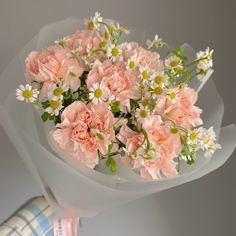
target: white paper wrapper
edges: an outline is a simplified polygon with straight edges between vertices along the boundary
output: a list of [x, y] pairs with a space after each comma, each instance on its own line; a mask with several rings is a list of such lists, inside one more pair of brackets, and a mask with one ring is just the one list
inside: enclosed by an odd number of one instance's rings
[[[222, 148], [210, 159], [205, 159], [201, 153], [195, 165], [190, 166], [182, 165], [182, 174], [174, 178], [163, 179], [154, 181], [147, 181], [122, 164], [122, 160], [117, 159], [118, 167], [118, 171], [116, 175], [112, 175], [106, 172], [102, 162], [98, 168], [100, 171], [93, 170], [88, 168], [77, 161], [76, 162], [56, 146], [52, 139], [48, 139], [47, 135], [51, 127], [43, 123], [38, 115], [29, 104], [23, 104], [16, 100], [14, 91], [20, 83], [24, 83], [24, 61], [29, 52], [33, 50], [40, 50], [52, 44], [56, 38], [57, 39], [74, 32], [84, 27], [81, 20], [75, 18], [71, 18], [48, 25], [43, 28], [36, 37], [29, 42], [24, 49], [19, 52], [2, 74], [0, 80], [1, 84], [0, 93], [0, 120], [2, 125], [10, 139], [15, 146], [24, 162], [41, 187], [44, 195], [59, 216], [64, 217], [88, 217], [93, 216], [106, 209], [117, 206], [152, 193], [162, 191], [173, 187], [199, 178], [218, 168], [229, 158], [235, 147], [236, 143], [236, 129], [234, 125], [221, 128], [224, 106], [211, 78], [207, 83], [201, 83], [196, 80], [191, 84], [199, 93], [199, 99], [198, 104], [204, 111], [202, 117], [206, 127], [214, 126]], [[125, 40], [131, 40], [138, 41], [142, 46], [145, 41], [145, 34], [137, 31], [131, 31], [130, 35], [126, 36]], [[194, 55], [194, 51], [187, 45], [184, 45], [185, 49], [189, 56]], [[207, 74], [208, 78], [211, 74]]]

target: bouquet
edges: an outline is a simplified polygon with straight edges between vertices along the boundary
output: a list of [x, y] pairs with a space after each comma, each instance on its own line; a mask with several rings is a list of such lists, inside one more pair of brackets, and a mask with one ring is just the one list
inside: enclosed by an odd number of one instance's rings
[[[27, 106], [21, 107], [11, 94], [2, 110], [2, 122], [11, 139], [19, 139], [14, 143], [29, 168], [40, 184], [48, 201], [60, 217], [68, 217], [91, 216], [103, 210], [146, 195], [155, 192], [163, 190], [200, 177], [220, 166], [229, 157], [235, 146], [235, 127], [226, 127], [218, 144], [218, 139], [223, 112], [221, 101], [211, 81], [207, 82], [213, 71], [213, 50], [208, 47], [206, 50], [195, 53], [186, 44], [177, 48], [172, 48], [157, 35], [151, 40], [146, 41], [147, 46], [143, 47], [134, 40], [127, 40], [132, 33], [123, 26], [111, 20], [104, 20], [98, 12], [95, 16], [85, 21], [87, 29], [71, 32], [66, 36], [61, 34], [62, 29], [70, 29], [69, 25], [78, 27], [78, 20], [72, 19], [49, 26], [37, 40], [45, 48], [30, 52], [25, 61], [25, 72], [26, 84], [22, 84], [16, 90], [16, 100], [34, 104], [34, 112]], [[56, 36], [54, 30], [58, 31], [62, 37], [52, 43], [51, 40]], [[207, 88], [201, 98], [199, 93], [205, 83]], [[15, 120], [11, 117], [24, 117], [23, 121]], [[20, 127], [13, 131], [12, 126], [21, 123]], [[204, 101], [201, 108], [195, 104], [199, 101]], [[50, 40], [50, 44], [45, 43], [45, 38]], [[206, 108], [204, 115], [202, 108]]]

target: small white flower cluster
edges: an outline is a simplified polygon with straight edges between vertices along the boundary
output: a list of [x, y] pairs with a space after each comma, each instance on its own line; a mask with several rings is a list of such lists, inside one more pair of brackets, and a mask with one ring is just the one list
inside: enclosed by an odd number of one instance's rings
[[67, 85], [63, 84], [53, 84], [51, 88], [47, 95], [49, 103], [49, 106], [45, 109], [45, 113], [46, 112], [52, 116], [53, 115], [57, 116], [57, 114], [58, 116], [60, 111], [63, 107], [62, 102], [63, 104], [63, 93], [68, 91], [69, 89], [69, 87]]
[[211, 50], [208, 46], [205, 51], [199, 51], [197, 54], [197, 60], [199, 61], [197, 65], [197, 70], [198, 76], [197, 76], [200, 81], [204, 80], [205, 76], [209, 70], [213, 67], [213, 57], [212, 59], [213, 54], [213, 50]]
[[160, 38], [159, 38], [157, 34], [156, 34], [153, 40], [151, 41], [152, 40], [147, 40], [146, 43], [148, 47], [148, 49], [152, 48], [153, 47], [158, 48], [162, 48], [166, 43]]
[[208, 129], [206, 129], [202, 127], [191, 130], [191, 131], [188, 132], [186, 141], [189, 146], [192, 149], [190, 150], [195, 152], [201, 149], [204, 151], [205, 151], [205, 157], [211, 157], [214, 153], [216, 150], [221, 148], [220, 144], [217, 144], [216, 141], [216, 135], [213, 129], [213, 127], [211, 127]]

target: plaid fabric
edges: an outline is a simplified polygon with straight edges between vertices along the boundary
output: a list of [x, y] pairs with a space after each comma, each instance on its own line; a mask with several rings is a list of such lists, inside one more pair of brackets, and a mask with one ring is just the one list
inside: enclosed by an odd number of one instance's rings
[[8, 219], [0, 226], [0, 236], [53, 236], [52, 214], [52, 210], [46, 201], [43, 197], [36, 197], [27, 202], [25, 205], [18, 210]]

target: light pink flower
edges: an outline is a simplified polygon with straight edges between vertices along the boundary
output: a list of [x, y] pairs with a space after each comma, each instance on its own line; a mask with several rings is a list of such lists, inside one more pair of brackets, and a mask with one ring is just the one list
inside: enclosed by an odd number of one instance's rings
[[143, 135], [132, 130], [127, 126], [125, 125], [123, 126], [122, 126], [118, 135], [117, 136], [118, 140], [125, 144], [128, 152], [132, 152], [136, 150], [142, 144], [144, 137]]
[[163, 118], [172, 120], [177, 124], [182, 126], [188, 129], [191, 125], [196, 126], [203, 124], [202, 123], [202, 119], [201, 121], [200, 115], [202, 111], [201, 109], [194, 105], [196, 103], [198, 96], [195, 90], [191, 88], [187, 87], [183, 87], [183, 88], [178, 89], [177, 99], [173, 104], [167, 95], [158, 103], [157, 109], [157, 113], [161, 115]]
[[113, 141], [115, 136], [113, 128], [109, 128], [115, 123], [115, 120], [112, 113], [107, 107], [100, 104], [89, 104], [87, 105], [79, 101], [77, 101], [66, 107], [61, 116], [61, 123], [57, 124], [57, 129], [53, 131], [52, 136], [59, 146], [62, 149], [68, 153], [76, 159], [79, 160], [87, 166], [93, 168], [97, 165], [99, 161], [97, 151], [100, 150], [104, 155], [107, 151], [107, 145], [104, 140], [99, 139], [99, 137], [92, 131], [93, 129], [98, 130], [102, 132], [106, 131], [106, 140]]
[[89, 47], [94, 49], [98, 49], [99, 47], [100, 42], [102, 41], [100, 36], [98, 32], [96, 32], [88, 30], [81, 30], [83, 31], [78, 31], [75, 33], [69, 36], [67, 36], [67, 40], [66, 47], [67, 47], [71, 50], [78, 49], [76, 48], [81, 48], [81, 55], [86, 55], [87, 53], [87, 48]]
[[[133, 168], [138, 168], [142, 177], [149, 179], [158, 179], [164, 177], [169, 177], [177, 175], [176, 166], [174, 159], [176, 157], [180, 154], [182, 147], [178, 134], [174, 134], [170, 132], [170, 128], [165, 124], [164, 125], [160, 117], [160, 116], [153, 115], [143, 123], [143, 127], [146, 131], [148, 135], [149, 139], [154, 145], [158, 146], [160, 151], [159, 156], [155, 159], [148, 160], [146, 159], [140, 159], [140, 158], [132, 160], [132, 164]], [[123, 126], [120, 131], [119, 135], [117, 137], [120, 141], [126, 145], [126, 149], [130, 152], [132, 152], [138, 148], [142, 144], [143, 140], [143, 135], [133, 131], [129, 128], [127, 126]]]
[[39, 82], [43, 82], [43, 91], [44, 95], [48, 89], [48, 86], [54, 83], [58, 83], [62, 78], [65, 84], [67, 84], [74, 92], [78, 89], [80, 85], [80, 81], [78, 77], [82, 74], [84, 70], [79, 64], [76, 59], [70, 58], [68, 51], [62, 48], [53, 46], [46, 49], [40, 53], [36, 52], [31, 52], [26, 59], [26, 77], [29, 82], [35, 81]]
[[124, 62], [117, 62], [113, 63], [109, 60], [107, 60], [102, 63], [98, 60], [94, 63], [93, 67], [89, 73], [86, 81], [88, 88], [91, 88], [94, 83], [101, 83], [109, 90], [111, 94], [115, 96], [118, 101], [120, 101], [121, 106], [121, 110], [125, 112], [130, 109], [130, 99], [137, 99], [140, 97], [140, 93], [138, 91], [136, 86], [138, 82], [137, 77], [131, 71], [127, 71]]
[[122, 59], [122, 60], [127, 61], [131, 56], [136, 55], [137, 57], [137, 61], [136, 63], [140, 66], [147, 66], [151, 69], [155, 70], [156, 71], [162, 71], [164, 67], [163, 68], [163, 63], [160, 59], [160, 55], [156, 52], [153, 52], [145, 49], [139, 46], [138, 43], [132, 42], [128, 43], [124, 43], [121, 45], [123, 58]]

